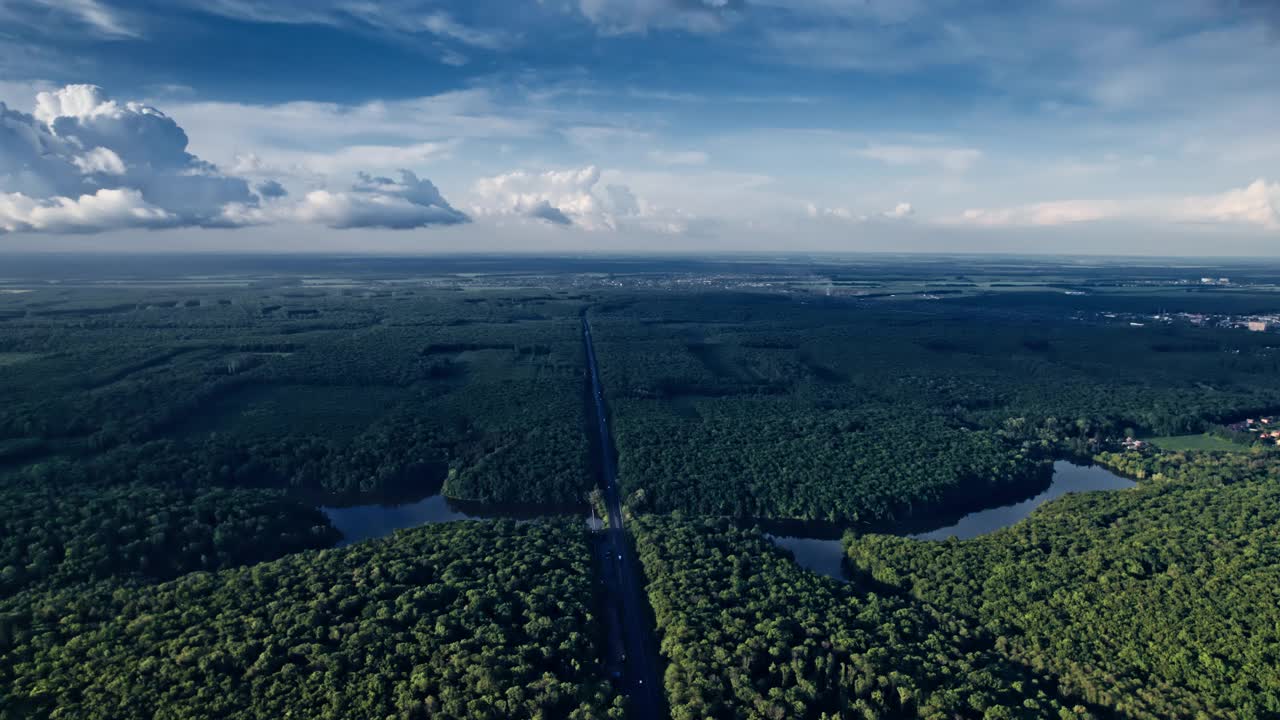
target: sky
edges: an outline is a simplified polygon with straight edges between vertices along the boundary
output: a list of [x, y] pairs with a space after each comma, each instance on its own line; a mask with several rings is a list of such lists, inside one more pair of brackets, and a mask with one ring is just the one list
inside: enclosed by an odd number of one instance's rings
[[1280, 0], [428, 0], [0, 0], [0, 251], [544, 252], [889, 251], [1275, 256], [1280, 245]]

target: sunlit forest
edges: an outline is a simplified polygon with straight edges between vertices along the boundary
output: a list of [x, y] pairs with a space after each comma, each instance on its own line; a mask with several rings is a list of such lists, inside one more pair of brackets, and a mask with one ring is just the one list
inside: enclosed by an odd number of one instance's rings
[[[1172, 279], [1034, 265], [1023, 273], [947, 264], [886, 265], [856, 280], [833, 266], [720, 266], [635, 260], [604, 274], [562, 271], [529, 260], [486, 273], [396, 274], [388, 270], [235, 276], [224, 284], [169, 275], [102, 284], [87, 275], [0, 296], [0, 717], [623, 718], [636, 689], [625, 647], [652, 642], [663, 711], [675, 718], [1042, 718], [1259, 720], [1280, 716], [1277, 525], [1279, 457], [1268, 421], [1280, 412], [1280, 341], [1242, 328], [1240, 318], [1280, 306], [1269, 287], [1190, 291]], [[1049, 487], [1060, 462], [1095, 463], [1138, 482], [1136, 489], [1068, 495], [1039, 507], [1027, 519], [973, 540], [919, 541], [909, 536], [975, 511], [1023, 502]], [[844, 582], [816, 574], [773, 541], [777, 526], [839, 537]], [[635, 553], [642, 622], [616, 613], [624, 553]], [[615, 461], [625, 530], [581, 521], [611, 514], [601, 483]], [[333, 515], [349, 508], [375, 519], [359, 543], [340, 532]], [[375, 524], [418, 502], [443, 499], [452, 514]], [[584, 331], [591, 327], [605, 423], [597, 424]], [[459, 521], [458, 507], [475, 516], [541, 519]]]
[[999, 295], [889, 306], [817, 298], [701, 294], [617, 299], [598, 313], [601, 361], [610, 397], [623, 484], [644, 492], [645, 509], [763, 518], [794, 518], [848, 522], [899, 517], [924, 508], [961, 505], [1036, 483], [1046, 459], [1062, 456], [1090, 457], [1106, 440], [1141, 434], [1173, 435], [1194, 432], [1280, 404], [1280, 358], [1267, 336], [1184, 325], [1134, 328], [1125, 323], [1082, 322], [1072, 296], [1039, 308], [1033, 295], [1016, 313], [998, 304]]
[[1272, 453], [1102, 454], [1097, 460], [1140, 479], [1137, 490], [1069, 496], [1036, 512], [1029, 520], [982, 538], [960, 542], [918, 542], [880, 535], [845, 537], [853, 565], [885, 586], [907, 590], [913, 597], [977, 620], [1009, 658], [1059, 675], [1069, 691], [1132, 718], [1267, 718], [1280, 713], [1276, 650], [1280, 647], [1280, 454]]
[[593, 592], [585, 534], [577, 525], [503, 522], [439, 524], [339, 550], [305, 552], [245, 568], [193, 573], [163, 584], [100, 583], [0, 600], [0, 681], [7, 689], [0, 699], [0, 717], [182, 718], [350, 717], [616, 718], [615, 695], [597, 669], [597, 639], [593, 634]]
[[1062, 696], [1053, 680], [999, 654], [994, 639], [963, 619], [916, 600], [886, 594], [872, 585], [843, 585], [801, 569], [759, 533], [735, 527], [726, 521], [688, 521], [650, 516], [638, 523], [636, 533], [664, 655], [668, 658], [666, 684], [675, 720], [703, 718], [805, 718], [878, 717], [943, 719], [957, 717], [1006, 718], [1093, 718], [1087, 706]]

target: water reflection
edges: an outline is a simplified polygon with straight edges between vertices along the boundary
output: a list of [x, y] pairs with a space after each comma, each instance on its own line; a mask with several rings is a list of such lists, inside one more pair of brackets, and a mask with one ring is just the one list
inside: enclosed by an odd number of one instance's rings
[[987, 509], [968, 514], [954, 524], [927, 532], [909, 535], [913, 539], [926, 540], [942, 540], [952, 537], [959, 539], [970, 539], [1010, 526], [1027, 517], [1033, 510], [1046, 502], [1070, 493], [1106, 490], [1119, 490], [1134, 487], [1137, 483], [1121, 477], [1099, 466], [1085, 466], [1059, 461], [1054, 464], [1054, 472], [1052, 484], [1048, 489], [1032, 498], [1015, 504]]
[[[904, 528], [897, 532], [885, 528], [876, 531], [928, 541], [942, 540], [947, 538], [968, 539], [987, 534], [1012, 525], [1025, 518], [1036, 508], [1049, 501], [1073, 492], [1128, 489], [1137, 485], [1132, 481], [1121, 477], [1099, 466], [1083, 466], [1064, 461], [1054, 462], [1052, 480], [1048, 488], [1036, 496], [1017, 503], [995, 507], [969, 513], [952, 524], [922, 532], [912, 532], [915, 528]], [[797, 563], [815, 572], [837, 579], [845, 579], [842, 562], [844, 557], [843, 544], [828, 525], [816, 525], [813, 533], [772, 534], [768, 536], [775, 544], [792, 552]], [[802, 524], [789, 524], [788, 529], [802, 527]]]
[[776, 545], [790, 551], [798, 564], [810, 570], [837, 580], [845, 580], [843, 565], [843, 549], [841, 540], [767, 535]]
[[435, 523], [474, 519], [501, 519], [532, 520], [540, 517], [586, 513], [585, 509], [574, 506], [493, 504], [453, 500], [437, 494], [417, 501], [397, 504], [373, 504], [342, 507], [324, 505], [320, 509], [343, 535], [340, 546], [388, 535], [397, 530]]

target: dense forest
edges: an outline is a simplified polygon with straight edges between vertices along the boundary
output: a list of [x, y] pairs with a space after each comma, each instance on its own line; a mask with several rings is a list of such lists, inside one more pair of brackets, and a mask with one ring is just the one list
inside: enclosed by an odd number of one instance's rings
[[1071, 314], [993, 312], [982, 298], [959, 298], [893, 307], [848, 301], [724, 293], [625, 296], [591, 309], [616, 437], [622, 481], [629, 491], [644, 489], [644, 509], [758, 517], [856, 521], [903, 517], [920, 508], [947, 506], [1042, 482], [1043, 461], [1064, 455], [1086, 456], [1127, 435], [1199, 432], [1227, 420], [1280, 405], [1280, 357], [1264, 335], [1186, 325], [1147, 327], [1082, 322]]
[[598, 667], [589, 558], [584, 532], [577, 524], [499, 521], [438, 524], [338, 550], [306, 552], [247, 568], [189, 574], [172, 582], [146, 586], [100, 584], [44, 593], [20, 603], [0, 601], [0, 718], [59, 717], [94, 718], [429, 718], [621, 718], [621, 708]]
[[[345, 547], [320, 506], [378, 507], [431, 497], [522, 505], [530, 516], [583, 499], [599, 476], [580, 322], [591, 320], [628, 515], [667, 667], [665, 692], [674, 718], [1092, 718], [1280, 718], [1279, 454], [1239, 443], [1235, 452], [1116, 452], [1124, 438], [1225, 432], [1223, 423], [1280, 411], [1280, 354], [1271, 334], [1123, 314], [1276, 312], [1273, 291], [1191, 287], [1158, 269], [923, 262], [916, 264], [566, 260], [526, 275], [494, 258], [478, 274], [444, 258], [406, 281], [401, 262], [345, 259], [326, 276], [186, 274], [142, 283], [63, 282], [60, 261], [47, 282], [0, 294], [0, 717], [621, 718], [626, 679], [608, 681], [597, 605], [610, 590], [592, 570], [592, 540], [572, 521], [443, 523]], [[970, 541], [924, 542], [867, 533], [1034, 495], [1060, 458], [1091, 459], [1139, 480], [1136, 490], [1064, 497], [1007, 530]], [[754, 527], [753, 519], [821, 520], [856, 529], [844, 541], [854, 580], [846, 585], [805, 571]]]
[[1086, 708], [1060, 698], [1054, 680], [1002, 657], [991, 638], [959, 618], [917, 601], [900, 599], [861, 584], [844, 585], [805, 571], [758, 532], [739, 528], [724, 520], [687, 520], [645, 515], [634, 530], [661, 639], [661, 651], [668, 663], [666, 689], [674, 720], [709, 718], [927, 718], [1093, 718]]
[[11, 486], [0, 488], [0, 599], [33, 588], [60, 588], [108, 578], [136, 578], [149, 581], [168, 580], [188, 572], [250, 564], [307, 549], [331, 546], [338, 536], [321, 512], [269, 491], [213, 488], [202, 490], [155, 487], [134, 483], [99, 488], [78, 486], [38, 489]]
[[0, 539], [0, 717], [153, 717], [555, 717], [617, 716], [598, 664], [586, 543], [578, 531], [559, 526], [459, 525], [332, 553], [296, 553], [331, 546], [341, 538], [317, 503], [414, 500], [440, 491], [458, 499], [536, 504], [580, 502], [593, 481], [585, 427], [585, 377], [578, 300], [527, 291], [458, 293], [406, 290], [359, 292], [274, 287], [179, 290], [54, 289], [0, 300]]
[[180, 301], [163, 292], [68, 291], [53, 300], [24, 300], [22, 314], [7, 317], [0, 334], [0, 358], [6, 358], [0, 389], [9, 401], [0, 406], [0, 468], [46, 461], [31, 470], [40, 481], [61, 484], [128, 482], [145, 475], [149, 482], [175, 485], [291, 488], [355, 497], [422, 495], [446, 483], [445, 492], [460, 499], [561, 503], [579, 500], [591, 481], [583, 418], [584, 370], [578, 318], [580, 301], [526, 292], [475, 294], [397, 292], [350, 294], [293, 288], [260, 291], [240, 289]]
[[1137, 488], [1126, 491], [1072, 495], [1040, 508], [1026, 521], [984, 537], [966, 541], [924, 542], [879, 535], [845, 537], [851, 563], [877, 580], [956, 613], [977, 619], [1011, 659], [1058, 674], [1067, 689], [1128, 718], [1229, 718], [1247, 720], [1280, 716], [1280, 609], [1280, 455], [1273, 453], [1108, 453], [1098, 461], [1142, 480]]

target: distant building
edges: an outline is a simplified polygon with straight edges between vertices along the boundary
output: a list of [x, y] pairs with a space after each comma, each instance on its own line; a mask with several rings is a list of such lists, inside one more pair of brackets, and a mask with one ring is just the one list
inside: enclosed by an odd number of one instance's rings
[[1248, 330], [1256, 332], [1264, 332], [1270, 330], [1270, 323], [1266, 321], [1250, 321], [1245, 324]]

